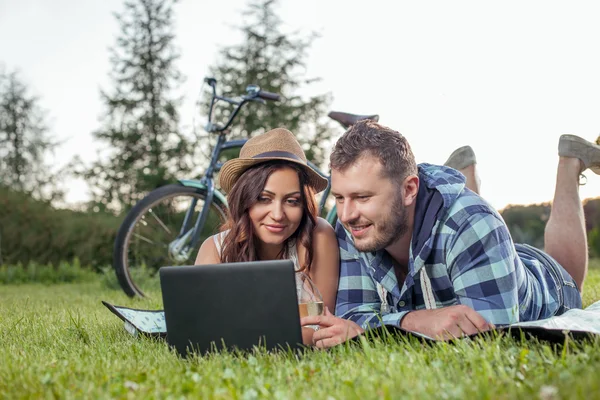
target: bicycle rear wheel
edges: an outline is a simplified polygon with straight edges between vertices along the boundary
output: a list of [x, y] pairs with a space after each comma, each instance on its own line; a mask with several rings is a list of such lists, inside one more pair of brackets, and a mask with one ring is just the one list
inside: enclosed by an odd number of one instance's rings
[[214, 197], [198, 243], [187, 251], [175, 251], [173, 245], [177, 239], [180, 244], [187, 244], [192, 236], [183, 239], [179, 238], [185, 215], [195, 199], [196, 203], [187, 232], [193, 229], [196, 220], [205, 205], [206, 190], [173, 184], [159, 188], [151, 192], [131, 209], [121, 226], [116, 238], [113, 256], [113, 262], [118, 282], [128, 296], [145, 296], [160, 289], [157, 271], [162, 266], [193, 265], [200, 246], [205, 239], [218, 231], [219, 226], [225, 221], [227, 206]]

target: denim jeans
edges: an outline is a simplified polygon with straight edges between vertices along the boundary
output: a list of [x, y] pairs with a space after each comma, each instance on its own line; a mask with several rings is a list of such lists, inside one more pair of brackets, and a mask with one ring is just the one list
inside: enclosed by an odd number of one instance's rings
[[574, 280], [570, 275], [559, 263], [546, 253], [532, 246], [525, 244], [515, 244], [515, 247], [519, 247], [519, 250], [537, 259], [548, 271], [553, 278], [558, 290], [559, 307], [555, 315], [560, 315], [571, 309], [575, 308], [582, 309], [582, 301], [580, 292]]

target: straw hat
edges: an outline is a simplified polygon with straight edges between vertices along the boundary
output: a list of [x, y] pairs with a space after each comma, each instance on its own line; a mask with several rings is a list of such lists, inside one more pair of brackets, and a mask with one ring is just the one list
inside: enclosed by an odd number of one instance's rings
[[328, 180], [317, 173], [315, 170], [308, 166], [305, 154], [300, 145], [292, 133], [286, 129], [282, 128], [276, 128], [265, 133], [254, 137], [248, 140], [241, 149], [239, 157], [226, 162], [221, 169], [219, 179], [221, 188], [226, 192], [229, 192], [243, 172], [255, 165], [273, 160], [284, 160], [298, 165], [304, 168], [308, 176], [308, 184], [318, 193], [325, 189], [328, 184]]

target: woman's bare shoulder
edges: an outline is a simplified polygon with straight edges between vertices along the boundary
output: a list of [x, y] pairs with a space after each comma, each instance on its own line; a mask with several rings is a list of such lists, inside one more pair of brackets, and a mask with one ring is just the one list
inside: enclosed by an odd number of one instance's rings
[[314, 231], [314, 238], [320, 237], [327, 238], [332, 239], [330, 238], [336, 239], [334, 228], [324, 219], [318, 216], [316, 225]]
[[[332, 227], [325, 219], [318, 217], [317, 222], [313, 230], [313, 242], [312, 244], [313, 252], [323, 250], [337, 245], [337, 240], [334, 229]], [[300, 262], [303, 263], [305, 259], [307, 250], [302, 243], [297, 243], [297, 248]]]
[[207, 238], [202, 244], [198, 253], [195, 263], [196, 265], [220, 263], [220, 259], [215, 242], [215, 240], [219, 240], [219, 234], [216, 234]]

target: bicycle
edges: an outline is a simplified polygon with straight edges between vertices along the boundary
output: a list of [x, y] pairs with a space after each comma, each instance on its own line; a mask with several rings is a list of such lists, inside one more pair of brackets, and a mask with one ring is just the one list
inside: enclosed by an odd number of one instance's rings
[[[216, 233], [227, 216], [227, 201], [225, 195], [215, 188], [214, 175], [223, 166], [219, 159], [223, 151], [242, 147], [247, 139], [227, 140], [229, 129], [241, 108], [250, 102], [280, 101], [280, 95], [261, 90], [258, 85], [247, 85], [246, 94], [237, 99], [220, 96], [216, 93], [217, 80], [213, 78], [206, 78], [204, 82], [212, 88], [211, 100], [209, 104], [208, 119], [205, 129], [207, 133], [218, 135], [216, 144], [213, 148], [208, 168], [200, 179], [181, 179], [175, 184], [166, 185], [153, 190], [129, 211], [119, 229], [115, 241], [113, 256], [113, 264], [119, 284], [128, 296], [145, 296], [145, 286], [157, 288], [158, 284], [156, 279], [147, 280], [148, 275], [156, 272], [159, 267], [177, 265], [191, 265], [204, 239]], [[339, 123], [346, 129], [363, 118], [378, 121], [378, 115], [357, 115], [334, 111], [327, 115]], [[236, 107], [224, 125], [212, 122], [212, 115], [215, 104], [219, 101], [223, 101]], [[319, 215], [324, 208], [330, 189], [329, 184], [323, 193], [319, 202]], [[336, 211], [334, 205], [325, 218], [333, 225], [336, 219]], [[329, 181], [330, 177], [309, 161], [309, 165]]]

